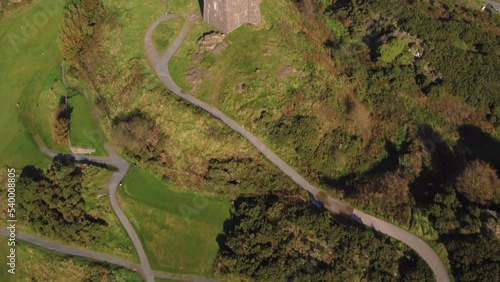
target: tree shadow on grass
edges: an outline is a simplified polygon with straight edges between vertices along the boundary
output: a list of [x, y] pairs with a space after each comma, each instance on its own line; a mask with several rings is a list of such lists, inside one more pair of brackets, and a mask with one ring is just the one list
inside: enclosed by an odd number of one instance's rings
[[68, 166], [77, 163], [85, 164], [94, 166], [108, 170], [116, 171], [117, 169], [116, 168], [103, 163], [98, 162], [85, 158], [80, 160], [76, 160], [74, 156], [69, 154], [57, 154], [53, 159], [53, 164], [60, 162], [62, 164]]
[[460, 162], [460, 156], [457, 156], [447, 143], [443, 139], [440, 133], [429, 125], [425, 124], [420, 127], [417, 132], [418, 137], [422, 143], [423, 149], [431, 156], [430, 167], [423, 169], [420, 173], [410, 185], [410, 192], [413, 196], [418, 207], [426, 207], [433, 202], [435, 195], [443, 192], [443, 184], [449, 183], [455, 179], [461, 167]]
[[352, 173], [342, 177], [338, 179], [333, 179], [327, 176], [321, 176], [321, 183], [326, 185], [330, 187], [335, 187], [343, 191], [344, 195], [347, 197], [352, 196], [356, 194], [356, 184], [360, 179], [376, 177], [393, 170], [397, 168], [399, 164], [399, 157], [404, 154], [405, 154], [408, 148], [408, 143], [401, 144], [399, 151], [395, 144], [390, 141], [386, 140], [385, 149], [387, 156], [379, 162], [373, 166], [367, 171], [361, 174], [356, 173]]
[[37, 182], [43, 180], [41, 179], [45, 179], [44, 172], [40, 169], [32, 165], [29, 165], [24, 167], [20, 175], [21, 180], [22, 179], [26, 179], [27, 178]]
[[497, 174], [500, 174], [500, 142], [489, 134], [484, 132], [479, 128], [475, 126], [471, 125], [464, 125], [457, 128], [460, 135], [460, 139], [458, 143], [458, 147], [465, 152], [466, 156], [472, 159], [480, 159], [490, 164], [497, 172]]
[[418, 135], [423, 143], [424, 148], [431, 156], [431, 167], [423, 170], [420, 174], [410, 185], [410, 190], [418, 206], [423, 207], [427, 207], [433, 200], [436, 194], [445, 192], [442, 187], [455, 183], [457, 177], [462, 174], [467, 163], [471, 160], [480, 159], [490, 164], [499, 174], [500, 168], [500, 142], [489, 134], [484, 132], [478, 127], [471, 125], [464, 125], [459, 127], [458, 131], [460, 138], [456, 146], [451, 147], [443, 141], [441, 135], [428, 125], [424, 125], [419, 130]]
[[200, 12], [203, 18], [204, 15], [204, 0], [198, 0], [199, 5], [200, 9]]

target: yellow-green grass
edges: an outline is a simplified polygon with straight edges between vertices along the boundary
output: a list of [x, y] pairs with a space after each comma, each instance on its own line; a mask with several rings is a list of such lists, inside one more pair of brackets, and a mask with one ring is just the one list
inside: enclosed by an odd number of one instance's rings
[[175, 37], [184, 24], [185, 20], [182, 16], [177, 16], [169, 21], [160, 23], [154, 31], [153, 34], [153, 42], [158, 51], [162, 51], [167, 49], [175, 38]]
[[[313, 97], [307, 97], [308, 93], [302, 93], [301, 89], [307, 81], [302, 77], [309, 69], [304, 55], [311, 47], [300, 31], [298, 17], [290, 1], [278, 1], [264, 0], [260, 3], [264, 22], [259, 26], [244, 25], [230, 33], [224, 41], [229, 45], [221, 54], [204, 53], [201, 63], [194, 62], [192, 54], [198, 49], [198, 39], [203, 33], [215, 29], [201, 20], [194, 23], [181, 46], [170, 62], [169, 67], [172, 77], [179, 86], [192, 94], [220, 109], [229, 116], [252, 131], [288, 163], [299, 167], [297, 153], [292, 146], [277, 144], [269, 138], [269, 130], [263, 126], [265, 122], [258, 123], [262, 113], [267, 113], [266, 118], [274, 119], [289, 111], [293, 113], [322, 112], [334, 112], [339, 110], [331, 106], [322, 104]], [[196, 91], [186, 77], [187, 72], [196, 68], [205, 68], [206, 73]], [[329, 114], [321, 118], [325, 131], [339, 126], [339, 121]], [[245, 84], [244, 91], [237, 90], [240, 84]], [[291, 67], [287, 73], [282, 71], [287, 65]], [[288, 29], [283, 31], [281, 23]]]
[[[305, 62], [301, 55], [295, 48], [299, 45], [307, 49], [307, 43], [303, 43], [298, 39], [290, 40], [289, 44], [283, 44], [283, 32], [279, 30], [277, 22], [291, 17], [288, 13], [290, 3], [285, 3], [281, 1], [262, 1], [261, 8], [263, 15], [264, 23], [258, 26], [244, 25], [230, 33], [224, 41], [230, 45], [219, 55], [205, 53], [200, 64], [195, 63], [192, 59], [192, 55], [198, 48], [198, 38], [205, 32], [215, 29], [200, 19], [189, 32], [180, 49], [172, 59], [169, 66], [174, 80], [184, 89], [191, 91], [191, 86], [185, 79], [187, 69], [195, 67], [201, 67], [208, 70], [207, 76], [193, 94], [219, 107], [232, 117], [241, 116], [246, 119], [253, 119], [252, 115], [260, 114], [263, 109], [269, 112], [282, 110], [286, 103], [290, 102], [291, 97], [287, 90], [291, 88], [297, 88], [304, 82], [295, 75], [290, 75], [279, 77], [278, 72], [287, 64], [299, 69], [304, 68]], [[241, 83], [245, 84], [246, 91], [237, 94], [236, 87]]]
[[[0, 250], [2, 255], [0, 259], [0, 281], [4, 282], [37, 281], [51, 281], [55, 282], [78, 281], [128, 281], [135, 282], [144, 281], [138, 273], [118, 267], [82, 258], [74, 257], [56, 253], [21, 241], [16, 241], [16, 271], [14, 275], [7, 272], [8, 268], [6, 255], [8, 250], [7, 241], [6, 237], [0, 237]], [[106, 273], [103, 272], [105, 268]]]
[[93, 216], [97, 218], [103, 218], [107, 223], [106, 232], [102, 237], [98, 238], [96, 242], [93, 246], [89, 246], [92, 250], [107, 253], [127, 259], [135, 262], [139, 262], [137, 255], [128, 235], [113, 211], [110, 204], [108, 195], [109, 189], [109, 183], [114, 171], [102, 169], [94, 166], [90, 166], [83, 170], [85, 178], [82, 184], [85, 189], [83, 195], [88, 212]]
[[[210, 31], [214, 29], [211, 25], [207, 24], [204, 20], [200, 18], [195, 23], [191, 23], [192, 27], [181, 46], [181, 47], [176, 53], [171, 60], [169, 64], [169, 70], [172, 77], [175, 82], [182, 88], [188, 91], [192, 90], [191, 89], [191, 84], [187, 81], [186, 77], [187, 69], [193, 65], [192, 56], [195, 51], [196, 53], [199, 37], [205, 32]], [[169, 25], [169, 21], [164, 23]], [[177, 31], [176, 38], [178, 34], [180, 30]]]
[[[61, 60], [61, 55], [57, 46], [57, 36], [62, 20], [62, 7], [49, 14], [44, 9], [49, 5], [40, 0], [27, 7], [0, 20], [0, 37], [2, 41], [0, 48], [0, 54], [2, 58], [0, 62], [0, 97], [0, 136], [0, 164], [19, 167], [29, 164], [40, 164], [48, 159], [40, 152], [32, 137], [33, 133], [38, 134], [45, 138], [51, 134], [46, 131], [46, 110], [39, 103], [42, 90], [53, 70]], [[29, 38], [23, 36], [28, 32]], [[37, 27], [35, 22], [40, 23]], [[28, 23], [33, 23], [31, 27]]]
[[76, 147], [91, 148], [96, 148], [95, 155], [105, 155], [105, 150], [102, 145], [103, 142], [98, 121], [93, 118], [91, 109], [89, 103], [83, 94], [79, 91], [73, 89], [69, 91], [70, 95], [68, 99], [68, 102], [71, 108], [70, 129], [71, 145]]
[[229, 217], [229, 200], [203, 196], [187, 192], [179, 192], [170, 188], [168, 184], [147, 171], [139, 168], [132, 168], [119, 192], [120, 202], [125, 212], [138, 232], [152, 266], [155, 269], [173, 272], [209, 276], [213, 276], [213, 264], [218, 251], [217, 237], [222, 231], [224, 221]]
[[173, 12], [177, 14], [197, 13], [201, 13], [200, 9], [199, 2], [198, 0], [171, 0], [167, 1], [167, 11]]
[[[213, 158], [227, 158], [249, 156], [256, 158], [260, 155], [249, 143], [210, 115], [180, 101], [163, 86], [146, 60], [142, 44], [146, 31], [153, 22], [165, 12], [169, 10], [162, 2], [149, 0], [143, 1], [123, 1], [111, 0], [104, 3], [108, 11], [116, 13], [116, 29], [105, 29], [104, 36], [103, 49], [106, 53], [106, 64], [102, 65], [111, 73], [112, 79], [99, 90], [99, 95], [105, 98], [107, 109], [107, 120], [103, 117], [103, 126], [108, 130], [113, 119], [129, 112], [139, 109], [152, 118], [165, 134], [169, 136], [168, 142], [164, 148], [169, 155], [172, 161], [167, 167], [154, 162], [147, 163], [156, 171], [163, 175], [168, 174], [176, 183], [176, 187], [192, 187], [202, 191], [202, 185], [194, 184], [202, 182], [201, 175], [205, 170], [209, 160]], [[134, 78], [138, 72], [144, 80], [131, 86], [130, 78]], [[196, 0], [192, 0], [190, 9], [199, 13], [199, 7]], [[182, 17], [179, 11], [175, 10], [176, 17]], [[168, 1], [168, 5], [182, 2]], [[125, 95], [125, 89], [134, 89]], [[188, 173], [177, 173], [177, 171], [191, 171]], [[76, 85], [79, 83], [69, 82]], [[132, 68], [137, 65], [141, 67]]]
[[191, 14], [197, 13], [200, 15], [201, 13], [199, 4], [197, 0], [171, 0], [167, 1], [166, 8], [167, 11], [172, 13], [176, 16], [174, 18], [166, 22], [164, 22], [158, 25], [153, 34], [153, 41], [157, 49], [157, 50], [161, 51], [165, 50], [169, 47], [171, 42], [175, 39], [177, 35], [182, 28], [185, 22], [185, 16]]
[[[109, 116], [112, 120], [117, 114], [132, 111], [145, 94], [159, 85], [156, 80], [151, 79], [154, 74], [151, 71], [146, 59], [143, 44], [144, 35], [151, 24], [161, 15], [167, 11], [166, 4], [161, 1], [152, 0], [138, 1], [129, 1], [111, 0], [103, 2], [106, 8], [109, 12], [116, 14], [116, 21], [112, 28], [106, 27], [102, 46], [103, 50], [107, 55], [107, 61], [103, 68], [109, 68], [109, 72], [116, 75], [116, 79], [109, 80], [111, 81], [101, 89], [99, 94], [108, 99]], [[147, 71], [142, 74], [148, 81], [147, 83], [140, 85], [133, 95], [125, 97], [120, 96], [122, 91], [121, 90], [129, 87], [130, 81], [128, 78], [134, 76], [134, 70], [130, 67], [136, 62]], [[109, 127], [110, 121], [107, 121], [107, 125], [103, 122], [104, 125]], [[128, 102], [122, 104], [125, 99]]]
[[37, 110], [39, 110], [39, 125], [36, 129], [35, 134], [41, 137], [45, 144], [54, 151], [61, 153], [70, 153], [68, 146], [61, 146], [54, 142], [51, 134], [55, 119], [58, 104], [61, 102], [61, 98], [66, 94], [66, 90], [60, 79], [60, 69], [58, 66], [54, 66], [50, 71], [48, 76], [45, 81], [41, 92], [38, 99]]
[[[307, 72], [311, 71], [304, 54], [310, 50], [310, 44], [300, 32], [300, 21], [292, 2], [279, 0], [262, 0], [261, 5], [263, 24], [255, 26], [246, 24], [231, 32], [224, 40], [229, 46], [219, 54], [204, 53], [200, 63], [192, 59], [199, 46], [198, 39], [203, 33], [216, 29], [201, 20], [194, 22], [181, 46], [169, 63], [169, 69], [173, 79], [180, 87], [210, 104], [215, 106], [249, 130], [262, 140], [286, 162], [305, 174], [303, 161], [299, 157], [294, 147], [286, 144], [279, 144], [269, 136], [269, 129], [265, 127], [270, 121], [283, 115], [313, 112], [319, 116], [324, 132], [340, 127], [344, 121], [335, 117], [341, 115], [340, 110], [311, 96], [313, 91], [301, 93], [301, 89], [307, 81], [303, 76], [307, 76]], [[188, 71], [196, 68], [204, 68], [206, 72], [196, 90], [186, 78]], [[334, 168], [340, 171], [344, 167], [339, 160]], [[268, 122], [259, 122], [264, 112]], [[319, 143], [322, 135], [318, 134], [314, 142]], [[240, 84], [245, 84], [244, 91], [238, 90]], [[323, 81], [322, 77], [317, 76], [315, 81]], [[316, 179], [308, 179], [314, 183]], [[321, 70], [321, 65], [315, 67]]]

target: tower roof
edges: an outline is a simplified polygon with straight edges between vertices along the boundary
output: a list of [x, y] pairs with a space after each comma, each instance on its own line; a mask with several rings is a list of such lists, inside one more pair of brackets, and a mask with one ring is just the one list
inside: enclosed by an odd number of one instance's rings
[[203, 15], [206, 22], [223, 31], [229, 33], [245, 23], [258, 24], [262, 21], [260, 10], [260, 0], [204, 0], [204, 11]]

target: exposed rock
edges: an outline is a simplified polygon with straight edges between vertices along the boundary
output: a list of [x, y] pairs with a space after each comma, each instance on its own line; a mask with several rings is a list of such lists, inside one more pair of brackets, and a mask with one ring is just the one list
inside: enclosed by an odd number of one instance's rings
[[282, 76], [286, 76], [291, 73], [295, 73], [296, 71], [296, 69], [292, 67], [289, 63], [285, 63], [281, 69], [277, 72], [277, 76], [284, 77]]
[[245, 90], [246, 86], [246, 84], [244, 83], [239, 83], [236, 87], [236, 91], [240, 94]]
[[193, 61], [196, 63], [200, 63], [202, 60], [203, 56], [201, 55], [199, 51], [196, 51], [193, 56]]
[[302, 71], [297, 70], [297, 69], [292, 66], [287, 62], [285, 62], [282, 67], [281, 69], [276, 72], [276, 76], [282, 78], [292, 75], [295, 77], [297, 77], [303, 79], [306, 77], [306, 74]]
[[197, 68], [189, 70], [186, 77], [189, 82], [193, 85], [193, 87], [192, 91], [196, 91], [201, 82], [202, 78], [206, 71], [204, 69], [200, 68]]
[[207, 51], [211, 52], [215, 54], [220, 54], [228, 45], [228, 44], [224, 42], [226, 35], [222, 33], [214, 31], [210, 31], [210, 32], [203, 34], [198, 41], [199, 45], [200, 53]]

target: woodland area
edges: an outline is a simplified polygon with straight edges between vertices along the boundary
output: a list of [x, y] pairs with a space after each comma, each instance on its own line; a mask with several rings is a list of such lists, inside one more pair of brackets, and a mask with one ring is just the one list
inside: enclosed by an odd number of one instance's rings
[[[466, 8], [450, 1], [415, 1], [411, 4], [397, 1], [337, 1], [330, 5], [327, 1], [304, 1], [297, 4], [303, 13], [314, 16], [315, 20], [327, 22], [331, 32], [325, 43], [341, 77], [356, 84], [353, 96], [371, 110], [370, 119], [377, 129], [377, 136], [368, 137], [357, 134], [326, 142], [311, 148], [312, 141], [297, 142], [297, 152], [304, 158], [318, 155], [311, 152], [325, 151], [335, 153], [335, 144], [348, 143], [350, 148], [362, 151], [377, 142], [384, 142], [386, 154], [367, 171], [354, 172], [338, 177], [325, 166], [321, 169], [314, 166], [315, 161], [311, 159], [311, 170], [319, 175], [328, 187], [340, 187], [347, 199], [355, 206], [365, 208], [410, 228], [418, 226], [415, 215], [427, 217], [436, 233], [435, 241], [446, 246], [453, 274], [457, 281], [497, 281], [500, 276], [500, 251], [498, 216], [500, 200], [500, 144], [498, 137], [500, 98], [500, 48], [500, 16]], [[317, 127], [310, 117], [301, 117], [290, 133], [282, 131], [279, 138], [286, 136], [314, 136]], [[309, 120], [305, 126], [299, 121]]]
[[[308, 50], [299, 49], [308, 61], [303, 71], [305, 83], [287, 90], [289, 107], [278, 113], [264, 111], [252, 123], [267, 134], [267, 140], [273, 147], [290, 149], [292, 162], [307, 178], [353, 205], [393, 222], [445, 248], [455, 281], [497, 281], [500, 276], [500, 249], [498, 216], [500, 201], [500, 145], [498, 127], [500, 123], [500, 40], [500, 16], [478, 11], [453, 1], [400, 1], [392, 0], [352, 1], [294, 0], [302, 30], [296, 33], [285, 25], [276, 27], [283, 31], [283, 39], [298, 38], [308, 43]], [[221, 251], [216, 266], [218, 273], [262, 280], [277, 280], [295, 277], [317, 280], [322, 277], [340, 280], [352, 278], [359, 273], [373, 281], [389, 279], [428, 280], [428, 270], [416, 272], [400, 267], [409, 264], [420, 270], [427, 267], [405, 249], [397, 254], [391, 249], [375, 250], [366, 242], [377, 242], [381, 247], [394, 244], [368, 230], [339, 223], [325, 213], [295, 203], [296, 199], [265, 195], [273, 187], [287, 188], [293, 186], [278, 173], [271, 178], [267, 167], [248, 158], [235, 156], [228, 158], [209, 158], [201, 164], [202, 172], [187, 169], [188, 176], [209, 192], [223, 194], [241, 189], [241, 193], [262, 195], [237, 198], [233, 217], [220, 238]], [[87, 82], [95, 93], [108, 92], [107, 83], [124, 75], [106, 64], [113, 57], [100, 49], [104, 26], [115, 27], [114, 16], [100, 0], [73, 1], [68, 5], [61, 38], [65, 59], [73, 65], [72, 72]], [[169, 135], [155, 119], [145, 114], [116, 113], [111, 105], [117, 97], [98, 94], [95, 98], [103, 116], [111, 117], [110, 130], [115, 139], [126, 136], [118, 141], [128, 154], [140, 162], [154, 166], [167, 178], [181, 178], [180, 174], [167, 172], [164, 165], [175, 165], [175, 160], [168, 155]], [[113, 92], [128, 102], [148, 79], [143, 74], [146, 65], [131, 59], [125, 85]], [[356, 265], [343, 250], [345, 242], [353, 241], [351, 252], [361, 252]], [[334, 250], [332, 259], [326, 263], [322, 253], [314, 253], [313, 246]], [[324, 111], [302, 107], [309, 100], [322, 104]], [[325, 129], [324, 120], [341, 119], [340, 126]], [[326, 231], [353, 239], [344, 241], [324, 235]], [[133, 135], [138, 128], [147, 129], [148, 133]], [[276, 222], [276, 210], [281, 210], [283, 219]], [[310, 253], [311, 260], [305, 262], [300, 255]], [[284, 265], [299, 264], [295, 272]], [[295, 246], [300, 246], [304, 253], [294, 253]], [[168, 100], [180, 108], [186, 105]], [[313, 232], [309, 237], [301, 233]], [[370, 258], [363, 258], [366, 251]]]
[[18, 199], [19, 207], [18, 216], [32, 228], [41, 234], [50, 238], [61, 239], [70, 242], [89, 244], [105, 234], [107, 224], [105, 220], [94, 217], [87, 212], [87, 207], [83, 197], [82, 182], [84, 177], [81, 166], [76, 164], [70, 156], [58, 156], [54, 160], [50, 168], [45, 171], [32, 166], [25, 167], [21, 173], [18, 192]]
[[350, 224], [348, 220], [307, 204], [305, 200], [298, 196], [277, 194], [269, 194], [257, 197], [239, 197], [235, 202], [231, 217], [224, 225], [224, 233], [217, 238], [220, 246], [219, 256], [215, 264], [216, 273], [229, 274], [231, 278], [238, 280], [238, 274], [259, 281], [431, 281], [434, 276], [424, 261], [403, 245], [362, 226]]

